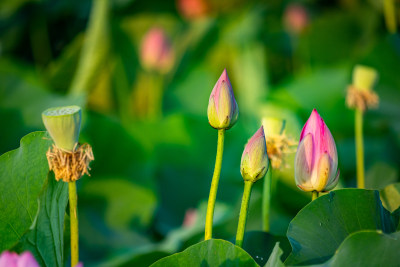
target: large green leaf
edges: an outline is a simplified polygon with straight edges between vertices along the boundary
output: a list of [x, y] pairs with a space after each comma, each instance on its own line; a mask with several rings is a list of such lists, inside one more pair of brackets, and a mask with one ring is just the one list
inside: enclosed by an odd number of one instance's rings
[[30, 231], [22, 238], [18, 247], [22, 251], [29, 250], [35, 255], [37, 260], [40, 261], [41, 265], [50, 267], [55, 266], [64, 266], [64, 238], [63, 234], [64, 226], [64, 219], [65, 211], [68, 201], [68, 184], [61, 181], [57, 182], [54, 177], [54, 173], [50, 172], [48, 178], [46, 188], [40, 198], [39, 203], [40, 203], [39, 212], [34, 224], [30, 229]]
[[166, 257], [158, 261], [151, 266], [155, 267], [166, 266], [183, 266], [233, 266], [258, 266], [257, 264], [247, 252], [227, 241], [216, 239], [206, 240], [188, 248], [182, 252]]
[[49, 137], [45, 132], [34, 132], [22, 138], [20, 148], [3, 154], [0, 158], [0, 186], [2, 189], [0, 192], [0, 231], [1, 235], [0, 242], [0, 251], [7, 249], [16, 244], [17, 242], [31, 226], [35, 220], [38, 212], [38, 198], [43, 188], [46, 181], [48, 170], [48, 165], [45, 153], [52, 142]]
[[287, 236], [292, 246], [292, 252], [284, 263], [291, 265], [299, 265], [321, 263], [332, 257], [338, 247], [349, 234], [362, 230], [380, 230], [387, 233], [393, 232], [396, 226], [389, 212], [383, 208], [380, 200], [378, 191], [358, 189], [343, 189], [331, 192], [310, 203], [300, 211], [290, 224], [288, 229]]
[[[361, 231], [352, 234], [345, 239], [333, 257], [325, 263], [317, 266], [342, 267], [365, 266], [381, 266], [390, 267], [399, 266], [400, 262], [398, 251], [400, 250], [400, 232], [395, 233], [390, 235], [384, 234], [378, 231]], [[317, 267], [315, 264], [313, 267]]]

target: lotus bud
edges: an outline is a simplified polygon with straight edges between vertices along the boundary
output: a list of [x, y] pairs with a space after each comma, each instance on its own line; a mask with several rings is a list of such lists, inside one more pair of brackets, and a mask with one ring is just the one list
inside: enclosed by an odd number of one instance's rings
[[211, 126], [216, 129], [228, 129], [232, 127], [236, 122], [238, 117], [238, 106], [234, 96], [232, 88], [226, 69], [225, 69], [215, 85], [211, 93], [207, 112], [208, 114], [208, 119]]
[[152, 28], [145, 36], [142, 41], [141, 45], [140, 54], [140, 62], [144, 68], [150, 71], [157, 71], [162, 73], [166, 73], [170, 71], [172, 67], [175, 60], [175, 54], [173, 50], [169, 39], [162, 28]]
[[207, 0], [176, 0], [177, 8], [180, 14], [187, 19], [191, 20], [198, 19], [204, 17], [209, 13], [210, 9], [209, 5], [210, 5]]
[[302, 5], [296, 4], [290, 4], [286, 9], [284, 13], [284, 22], [286, 29], [290, 32], [295, 34], [299, 34], [304, 31], [304, 30], [307, 26], [309, 23], [309, 16], [307, 11]]
[[298, 187], [304, 191], [315, 191], [320, 192], [332, 190], [337, 185], [339, 176], [337, 152], [335, 142], [330, 131], [316, 110], [314, 109], [302, 130], [300, 137], [300, 141], [295, 158], [295, 180]]
[[254, 182], [264, 177], [269, 167], [269, 163], [265, 138], [263, 127], [262, 125], [259, 130], [253, 135], [246, 145], [241, 159], [241, 174], [244, 180]]
[[373, 68], [361, 65], [358, 65], [354, 67], [353, 74], [353, 86], [358, 89], [363, 90], [372, 90], [375, 83], [377, 79], [378, 75], [377, 71]]
[[39, 267], [39, 265], [31, 253], [32, 252], [26, 251], [19, 255], [18, 254], [14, 252], [4, 251], [0, 256], [0, 267]]
[[80, 130], [81, 120], [81, 108], [78, 106], [67, 106], [63, 107], [49, 108], [42, 113], [42, 119], [45, 126], [56, 146], [61, 149], [70, 152], [74, 150], [78, 142]]

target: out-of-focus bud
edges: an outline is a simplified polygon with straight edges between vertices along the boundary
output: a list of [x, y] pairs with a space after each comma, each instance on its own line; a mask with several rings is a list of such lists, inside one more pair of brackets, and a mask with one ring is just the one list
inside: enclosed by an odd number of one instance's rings
[[151, 28], [144, 37], [141, 44], [140, 55], [140, 59], [142, 66], [146, 69], [150, 71], [156, 71], [162, 73], [166, 73], [170, 71], [174, 63], [175, 59], [175, 54], [173, 50], [169, 39], [162, 28]]
[[307, 11], [302, 5], [296, 4], [290, 4], [286, 9], [284, 13], [284, 23], [287, 30], [292, 33], [296, 34], [300, 34], [307, 26], [309, 22], [309, 16]]
[[209, 3], [205, 0], [177, 0], [176, 2], [178, 11], [179, 11], [182, 16], [189, 20], [201, 18], [205, 16], [209, 11]]
[[265, 130], [265, 136], [267, 148], [268, 157], [271, 162], [271, 167], [274, 169], [278, 169], [282, 167], [282, 166], [287, 167], [285, 161], [285, 157], [287, 154], [296, 152], [295, 146], [298, 144], [293, 139], [286, 136], [285, 131], [285, 127], [286, 121], [284, 120], [270, 117], [266, 117], [262, 119], [262, 124]]
[[236, 122], [238, 117], [238, 106], [234, 96], [232, 88], [226, 69], [225, 69], [215, 85], [211, 93], [207, 112], [208, 114], [208, 119], [211, 126], [216, 129], [228, 129], [232, 127]]
[[370, 67], [365, 66], [361, 65], [355, 65], [353, 72], [353, 79], [352, 84], [348, 87], [346, 99], [346, 103], [348, 107], [358, 109], [362, 111], [369, 109], [378, 107], [379, 103], [379, 98], [377, 94], [373, 90], [374, 85], [378, 78], [378, 74], [376, 70]]
[[81, 108], [78, 106], [67, 106], [63, 107], [49, 108], [42, 113], [42, 119], [45, 126], [56, 146], [61, 149], [66, 151], [71, 152], [75, 149], [78, 142], [80, 130], [81, 120]]
[[241, 159], [241, 174], [244, 180], [254, 182], [264, 177], [269, 167], [269, 163], [265, 138], [263, 127], [262, 125], [259, 130], [253, 135], [246, 145]]
[[337, 152], [335, 142], [328, 128], [316, 110], [314, 109], [309, 118], [304, 126], [300, 136], [300, 141], [295, 158], [295, 180], [298, 187], [304, 191], [315, 191], [320, 192], [332, 190], [337, 185], [339, 176]]
[[39, 265], [31, 253], [32, 252], [26, 251], [19, 255], [18, 254], [14, 252], [4, 251], [0, 256], [0, 267], [39, 267]]
[[198, 213], [196, 209], [191, 208], [191, 209], [186, 210], [185, 216], [184, 217], [183, 226], [189, 228], [195, 225], [198, 215]]

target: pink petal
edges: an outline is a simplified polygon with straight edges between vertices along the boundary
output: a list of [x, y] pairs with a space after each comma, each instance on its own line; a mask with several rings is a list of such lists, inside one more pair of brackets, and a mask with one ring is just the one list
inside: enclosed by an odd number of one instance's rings
[[4, 251], [0, 256], [0, 267], [17, 267], [17, 265], [18, 255], [14, 252]]
[[20, 255], [18, 261], [17, 267], [39, 267], [39, 265], [35, 259], [31, 252], [27, 251], [26, 251], [21, 254]]

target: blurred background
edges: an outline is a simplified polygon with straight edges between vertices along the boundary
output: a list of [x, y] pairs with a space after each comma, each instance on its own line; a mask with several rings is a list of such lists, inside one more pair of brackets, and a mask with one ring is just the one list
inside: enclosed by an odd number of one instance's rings
[[[81, 141], [92, 144], [95, 158], [90, 176], [78, 181], [81, 260], [88, 266], [147, 266], [162, 257], [177, 252], [203, 239], [205, 211], [216, 153], [217, 131], [209, 126], [206, 113], [209, 96], [223, 69], [227, 69], [239, 107], [239, 121], [226, 135], [224, 156], [215, 217], [214, 237], [232, 240], [235, 235], [243, 185], [239, 169], [242, 151], [247, 140], [260, 126], [262, 118], [269, 116], [286, 120], [286, 135], [296, 140], [312, 109], [316, 108], [330, 129], [337, 145], [341, 175], [340, 187], [355, 187], [354, 111], [346, 107], [345, 98], [354, 65], [363, 64], [375, 68], [380, 74], [375, 89], [380, 98], [380, 108], [366, 112], [364, 117], [366, 178], [368, 188], [379, 189], [399, 180], [400, 156], [400, 37], [395, 32], [399, 21], [390, 11], [400, 12], [400, 3], [393, 0], [314, 0], [294, 1], [184, 0], [168, 1], [100, 0], [9, 0], [0, 2], [0, 153], [17, 148], [21, 137], [30, 132], [44, 129], [40, 113], [48, 107], [76, 104], [84, 107]], [[287, 164], [273, 174], [278, 179], [271, 217], [271, 234], [285, 236], [289, 222], [302, 207], [309, 202], [310, 196], [297, 189], [293, 181], [293, 152], [285, 159]], [[261, 202], [262, 182], [258, 182], [253, 190], [247, 230], [261, 230]]]

